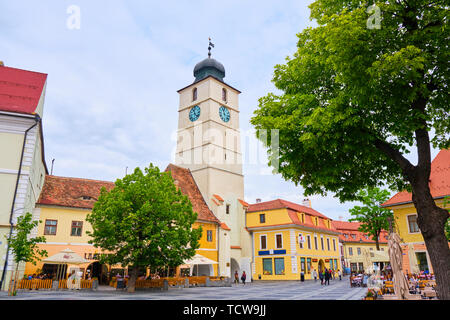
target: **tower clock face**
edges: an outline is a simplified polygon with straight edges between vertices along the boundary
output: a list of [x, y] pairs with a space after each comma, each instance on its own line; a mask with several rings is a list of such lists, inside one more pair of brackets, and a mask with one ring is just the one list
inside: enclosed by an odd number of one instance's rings
[[199, 106], [195, 106], [190, 110], [189, 115], [189, 117], [190, 121], [194, 122], [195, 121], [199, 118], [200, 114], [200, 108]]
[[230, 113], [228, 109], [229, 108], [227, 108], [223, 106], [222, 105], [219, 109], [219, 113], [220, 117], [224, 122], [228, 122], [230, 119]]

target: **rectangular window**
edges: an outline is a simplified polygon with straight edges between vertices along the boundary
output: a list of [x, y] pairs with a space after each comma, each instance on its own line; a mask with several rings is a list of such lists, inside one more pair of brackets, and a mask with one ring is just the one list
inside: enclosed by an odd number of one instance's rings
[[353, 255], [353, 248], [351, 247], [348, 248], [349, 255]]
[[314, 238], [315, 248], [317, 251], [318, 249], [318, 243], [316, 235]]
[[46, 220], [45, 222], [44, 235], [56, 235], [57, 225], [57, 220]]
[[358, 271], [364, 272], [362, 271], [364, 271], [364, 267], [363, 263], [358, 263]]
[[308, 249], [311, 249], [311, 238], [309, 234], [307, 237], [308, 247]]
[[72, 221], [71, 232], [71, 236], [81, 236], [82, 234], [82, 228], [83, 222], [81, 221]]
[[272, 263], [272, 259], [270, 258], [264, 258], [263, 261], [263, 275], [271, 275], [273, 274]]
[[324, 244], [323, 237], [321, 237], [321, 249], [324, 250]]
[[213, 231], [211, 230], [207, 230], [207, 240], [208, 242], [212, 242], [213, 240]]
[[230, 212], [230, 205], [228, 204], [226, 204], [226, 214], [229, 214]]
[[330, 251], [330, 242], [328, 237], [327, 240], [327, 250]]
[[357, 272], [357, 263], [350, 263], [351, 271], [353, 272]]
[[259, 215], [260, 221], [260, 223], [265, 223], [265, 214], [261, 214]]
[[336, 251], [336, 242], [334, 238], [333, 241], [333, 250]]
[[284, 259], [285, 258], [274, 258], [275, 272], [276, 275], [283, 275], [285, 274]]
[[298, 235], [298, 240], [300, 249], [304, 248], [303, 247], [303, 240], [304, 242], [303, 237], [303, 235], [301, 234]]
[[311, 258], [307, 258], [307, 273], [310, 273], [311, 271]]
[[329, 265], [330, 269], [333, 269], [333, 261], [331, 258], [329, 261], [330, 264]]
[[267, 239], [266, 235], [261, 235], [260, 238], [260, 246], [261, 250], [266, 249], [267, 247]]
[[276, 248], [279, 249], [283, 248], [282, 234], [276, 234]]
[[361, 255], [361, 248], [358, 247], [357, 250], [357, 254], [360, 255]]
[[299, 260], [301, 261], [300, 266], [301, 264], [301, 271], [304, 272], [305, 272], [306, 267], [305, 262], [305, 258], [303, 257]]
[[417, 222], [417, 215], [411, 215], [407, 217], [408, 219], [409, 232], [411, 233], [415, 233], [419, 232], [419, 230]]

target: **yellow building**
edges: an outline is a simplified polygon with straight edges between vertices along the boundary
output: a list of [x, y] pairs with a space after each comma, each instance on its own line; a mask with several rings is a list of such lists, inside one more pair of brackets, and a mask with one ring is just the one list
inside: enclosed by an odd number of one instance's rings
[[[35, 72], [8, 67], [0, 62], [0, 290], [8, 290], [12, 272], [16, 269], [13, 252], [8, 247], [6, 239], [14, 232], [16, 222], [19, 217], [28, 212], [32, 213], [42, 188], [47, 169], [45, 164], [43, 135], [42, 130], [42, 120], [47, 74]], [[19, 264], [18, 269], [20, 275], [24, 269], [24, 264]]]
[[[114, 186], [113, 182], [76, 178], [60, 177], [48, 175], [45, 179], [44, 187], [35, 210], [35, 215], [39, 216], [42, 222], [38, 227], [38, 236], [45, 236], [47, 242], [38, 246], [48, 251], [48, 257], [68, 248], [92, 262], [79, 266], [82, 272], [89, 271], [90, 275], [98, 277], [101, 283], [108, 283], [108, 273], [122, 272], [120, 266], [112, 266], [100, 265], [96, 255], [101, 252], [88, 242], [91, 238], [87, 235], [87, 231], [92, 231], [91, 225], [86, 221], [86, 217], [91, 211], [95, 202], [99, 198], [101, 186], [110, 191]], [[212, 213], [204, 201], [188, 169], [184, 169], [170, 164], [165, 171], [170, 171], [177, 186], [190, 198], [194, 211], [198, 213], [197, 221], [193, 224], [193, 228], [202, 227], [203, 231], [197, 254], [217, 262], [218, 258], [218, 233], [220, 222]], [[189, 269], [190, 274], [207, 275], [214, 276], [218, 274], [218, 264], [207, 264], [194, 266], [181, 266]], [[40, 262], [35, 266], [31, 264], [26, 265], [25, 274], [44, 273], [54, 273], [55, 266]], [[222, 228], [227, 228], [226, 224], [222, 224]]]
[[389, 262], [387, 239], [388, 235], [386, 231], [382, 231], [379, 238], [379, 251], [377, 250], [375, 241], [368, 235], [358, 230], [360, 223], [358, 222], [334, 221], [331, 223], [341, 234], [339, 238], [342, 245], [341, 255], [343, 267], [352, 272], [364, 272], [369, 266], [367, 261], [364, 256], [366, 250], [368, 251], [371, 263], [375, 263], [382, 270]]
[[252, 273], [253, 280], [299, 280], [302, 271], [306, 279], [312, 279], [311, 274], [313, 270], [320, 271], [325, 268], [336, 270], [341, 269], [339, 249], [339, 234], [332, 224], [329, 218], [310, 207], [296, 204], [285, 200], [278, 199], [271, 201], [258, 203], [249, 205], [246, 217], [246, 225], [252, 237], [253, 254]]
[[[412, 200], [412, 194], [406, 191], [403, 191], [396, 194], [381, 206], [393, 210], [396, 231], [402, 240], [401, 244], [403, 251], [403, 269], [411, 273], [417, 273], [428, 270], [432, 274], [433, 270], [427, 249], [424, 240], [417, 223], [417, 212]], [[429, 185], [431, 194], [437, 206], [444, 207], [444, 197], [450, 197], [450, 150], [441, 150], [432, 162], [431, 166], [430, 181]]]

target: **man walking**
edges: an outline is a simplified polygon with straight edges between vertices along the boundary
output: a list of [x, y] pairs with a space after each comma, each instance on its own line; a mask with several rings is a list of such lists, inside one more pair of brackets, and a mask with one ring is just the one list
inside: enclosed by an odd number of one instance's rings
[[313, 277], [316, 282], [317, 280], [317, 272], [314, 268], [312, 271], [312, 277]]
[[319, 270], [319, 277], [321, 284], [322, 286], [323, 284], [324, 278], [324, 274], [323, 270]]
[[324, 274], [325, 281], [325, 285], [329, 284], [327, 285], [329, 285], [330, 276], [330, 272], [326, 269], [325, 270], [325, 276]]
[[341, 275], [342, 277], [342, 274], [339, 268], [338, 271], [339, 280], [342, 280]]
[[246, 278], [246, 274], [244, 270], [241, 277], [241, 279], [243, 283], [244, 286], [245, 284]]
[[237, 269], [235, 272], [235, 278], [234, 282], [235, 284], [239, 284], [239, 277]]

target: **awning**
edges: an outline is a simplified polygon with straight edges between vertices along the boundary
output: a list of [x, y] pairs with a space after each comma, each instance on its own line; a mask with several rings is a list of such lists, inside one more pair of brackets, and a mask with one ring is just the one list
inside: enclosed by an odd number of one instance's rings
[[91, 263], [92, 261], [83, 258], [70, 249], [66, 248], [68, 249], [63, 250], [56, 254], [50, 257], [43, 259], [42, 262], [48, 264], [72, 264], [76, 265], [81, 264]]
[[214, 261], [203, 256], [199, 254], [196, 254], [194, 257], [188, 260], [184, 261], [184, 264], [187, 265], [203, 265], [214, 264], [218, 264], [218, 262]]

